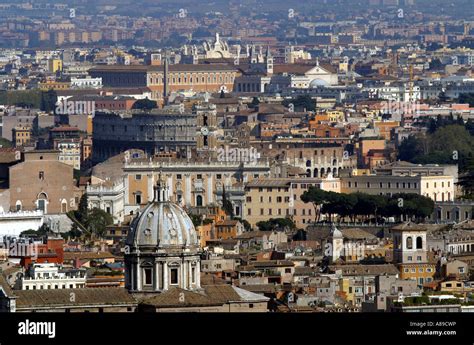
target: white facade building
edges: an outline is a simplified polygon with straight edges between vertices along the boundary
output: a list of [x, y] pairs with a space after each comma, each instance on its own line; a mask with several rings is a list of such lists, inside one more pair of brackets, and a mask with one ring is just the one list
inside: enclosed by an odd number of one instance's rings
[[68, 289], [85, 288], [86, 280], [86, 272], [83, 270], [61, 270], [58, 265], [51, 263], [43, 263], [39, 264], [33, 264], [29, 272], [21, 281], [21, 289], [25, 290]]
[[2, 210], [0, 210], [0, 236], [6, 235], [11, 236], [18, 237], [23, 231], [30, 230], [36, 230], [43, 225], [44, 219], [43, 213], [41, 210], [29, 211], [5, 212]]
[[90, 209], [94, 208], [98, 208], [112, 215], [115, 223], [120, 223], [124, 221], [124, 216], [125, 184], [123, 179], [114, 182], [96, 185], [88, 185], [86, 191], [88, 198], [88, 206]]

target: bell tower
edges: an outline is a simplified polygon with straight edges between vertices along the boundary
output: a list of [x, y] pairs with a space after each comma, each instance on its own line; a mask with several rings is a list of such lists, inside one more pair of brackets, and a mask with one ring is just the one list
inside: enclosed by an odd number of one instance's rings
[[206, 101], [201, 103], [194, 106], [194, 111], [197, 116], [197, 152], [199, 156], [204, 157], [210, 157], [215, 158], [217, 151], [217, 138], [216, 134], [217, 126], [217, 116], [216, 105], [209, 103], [207, 99]]

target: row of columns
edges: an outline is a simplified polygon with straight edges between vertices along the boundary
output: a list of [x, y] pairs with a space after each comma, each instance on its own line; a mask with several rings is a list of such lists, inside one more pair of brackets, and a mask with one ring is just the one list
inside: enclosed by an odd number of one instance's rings
[[[193, 281], [193, 266], [191, 261], [183, 261], [180, 266], [177, 266], [178, 272], [178, 282], [177, 286], [184, 289], [200, 288], [200, 273], [199, 262], [194, 267], [195, 268], [194, 275], [194, 283]], [[169, 273], [171, 268], [169, 266], [167, 261], [159, 261], [155, 263], [153, 271], [153, 291], [163, 290], [167, 290], [171, 284]], [[145, 290], [143, 285], [144, 281], [142, 278], [143, 274], [142, 271], [144, 268], [140, 266], [140, 262], [137, 261], [131, 271], [131, 287], [133, 290], [140, 291]]]

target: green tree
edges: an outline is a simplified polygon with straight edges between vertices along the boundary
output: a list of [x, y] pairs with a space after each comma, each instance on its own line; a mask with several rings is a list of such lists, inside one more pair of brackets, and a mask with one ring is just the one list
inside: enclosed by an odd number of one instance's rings
[[243, 219], [242, 219], [239, 217], [234, 217], [234, 220], [237, 220], [242, 223], [245, 229], [245, 231], [250, 231], [252, 230], [252, 226], [251, 225], [247, 220]]
[[294, 99], [288, 100], [283, 101], [282, 104], [287, 107], [289, 107], [292, 103], [295, 111], [304, 111], [306, 108], [306, 111], [315, 111], [316, 107], [316, 101], [312, 99], [310, 95], [300, 95]]
[[312, 186], [309, 189], [304, 192], [301, 196], [301, 200], [306, 203], [312, 203], [315, 211], [315, 218], [316, 222], [319, 222], [321, 210], [321, 206], [326, 200], [326, 198], [327, 192], [316, 187]]
[[40, 109], [43, 111], [48, 112], [52, 112], [55, 110], [57, 101], [57, 94], [55, 90], [49, 89], [51, 90], [45, 91], [44, 90], [41, 94]]
[[458, 102], [464, 104], [468, 103], [470, 107], [474, 107], [474, 93], [463, 93], [459, 95]]
[[88, 203], [88, 198], [87, 193], [84, 193], [81, 197], [79, 202], [78, 209], [74, 214], [75, 218], [81, 223], [84, 224], [88, 218], [89, 214]]
[[257, 108], [260, 103], [260, 101], [258, 97], [253, 97], [252, 101], [249, 105], [249, 107], [254, 109]]
[[425, 151], [423, 139], [418, 136], [412, 135], [402, 141], [399, 147], [398, 152], [398, 160], [413, 162], [417, 157], [424, 155]]
[[463, 125], [457, 124], [457, 120], [451, 119], [438, 118], [435, 125], [436, 129], [432, 134], [428, 134], [426, 138], [419, 136], [407, 138], [400, 146], [398, 150], [398, 159], [420, 164], [458, 164], [461, 172], [466, 170], [468, 161], [470, 157], [474, 157], [474, 138], [468, 129], [468, 124]]
[[467, 199], [474, 199], [474, 157], [470, 157], [466, 163], [466, 172], [460, 175], [458, 185], [462, 187], [463, 193], [463, 197]]
[[99, 237], [103, 237], [107, 226], [113, 224], [113, 217], [108, 213], [98, 208], [94, 208], [89, 211], [86, 221], [84, 225], [88, 230], [91, 235], [94, 235]]
[[8, 148], [12, 147], [12, 143], [8, 140], [4, 138], [0, 138], [0, 147], [4, 148]]
[[267, 221], [261, 221], [256, 224], [259, 230], [262, 231], [272, 231], [277, 230], [281, 231], [287, 229], [292, 230], [296, 228], [295, 224], [291, 219], [287, 218], [272, 218]]

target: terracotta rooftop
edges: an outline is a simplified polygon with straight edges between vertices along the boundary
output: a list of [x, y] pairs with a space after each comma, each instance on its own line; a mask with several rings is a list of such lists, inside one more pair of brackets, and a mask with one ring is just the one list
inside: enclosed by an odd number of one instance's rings
[[[80, 289], [27, 290], [20, 290], [14, 291], [17, 297], [16, 305], [17, 309], [26, 309], [46, 307], [46, 308], [57, 307], [77, 307], [83, 305], [93, 306], [108, 305], [128, 305], [132, 306], [137, 304], [136, 300], [124, 288], [84, 288]], [[71, 293], [75, 293], [75, 300], [71, 303]]]

